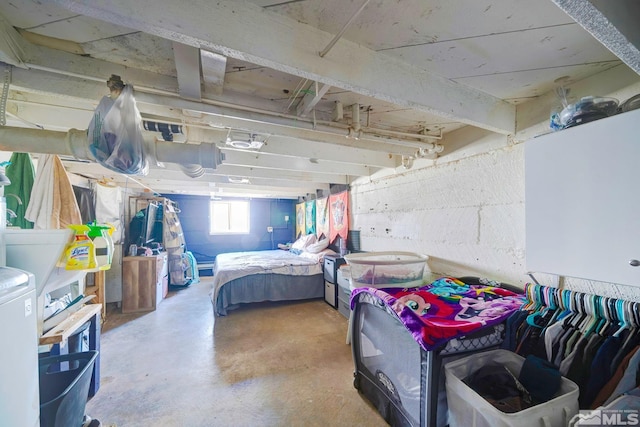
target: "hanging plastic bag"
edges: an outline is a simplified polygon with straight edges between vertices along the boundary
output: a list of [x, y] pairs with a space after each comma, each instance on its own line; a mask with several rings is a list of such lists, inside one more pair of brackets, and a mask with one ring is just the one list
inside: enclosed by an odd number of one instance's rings
[[146, 175], [148, 171], [148, 163], [145, 156], [144, 143], [142, 132], [142, 120], [133, 95], [133, 89], [131, 85], [125, 85], [122, 91], [115, 100], [107, 96], [103, 97], [95, 111], [88, 130], [88, 137], [89, 147], [98, 162], [107, 168], [122, 173], [132, 175]]

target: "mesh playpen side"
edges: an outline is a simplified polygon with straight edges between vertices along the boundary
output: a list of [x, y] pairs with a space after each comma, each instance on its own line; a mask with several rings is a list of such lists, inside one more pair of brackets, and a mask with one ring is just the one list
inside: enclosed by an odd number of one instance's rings
[[443, 364], [474, 352], [497, 348], [503, 339], [504, 325], [500, 324], [483, 328], [465, 337], [453, 339], [441, 348], [426, 352], [414, 339], [392, 310], [376, 297], [367, 293], [360, 293], [355, 296], [351, 322], [352, 350], [355, 364], [354, 387], [373, 404], [384, 419], [392, 426], [445, 426], [447, 422], [447, 408]]

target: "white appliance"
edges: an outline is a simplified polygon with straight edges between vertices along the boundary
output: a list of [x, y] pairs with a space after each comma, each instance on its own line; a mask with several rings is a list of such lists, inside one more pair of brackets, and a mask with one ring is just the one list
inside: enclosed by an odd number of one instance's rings
[[0, 267], [0, 340], [2, 347], [0, 358], [0, 426], [16, 426], [35, 427], [39, 426], [39, 389], [38, 340], [36, 316], [36, 297], [35, 280], [32, 274], [14, 268]]

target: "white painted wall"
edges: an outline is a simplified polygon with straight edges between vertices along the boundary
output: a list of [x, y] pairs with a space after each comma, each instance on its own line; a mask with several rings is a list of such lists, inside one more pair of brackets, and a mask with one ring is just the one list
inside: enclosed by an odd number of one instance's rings
[[448, 161], [444, 157], [432, 166], [408, 170], [395, 176], [354, 182], [351, 189], [352, 227], [361, 230], [361, 243], [364, 251], [406, 250], [429, 255], [428, 267], [436, 274], [463, 275], [476, 274], [511, 283], [524, 283], [524, 167], [523, 144], [498, 148], [463, 159]]
[[[421, 253], [429, 256], [428, 266], [432, 277], [474, 275], [523, 286], [531, 280], [525, 268], [524, 142], [486, 132], [463, 129], [444, 142], [446, 147], [456, 147], [456, 152], [445, 154], [435, 161], [417, 160], [411, 169], [385, 170], [370, 178], [356, 179], [351, 186], [351, 229], [361, 230], [361, 245], [363, 251], [378, 251], [401, 250]], [[640, 288], [534, 273], [539, 283], [554, 286], [562, 285], [574, 290], [640, 302]], [[640, 91], [636, 75], [636, 83], [617, 95], [623, 100]], [[540, 126], [540, 116], [535, 125], [536, 129], [546, 129]], [[529, 137], [532, 131], [529, 127], [523, 134]]]

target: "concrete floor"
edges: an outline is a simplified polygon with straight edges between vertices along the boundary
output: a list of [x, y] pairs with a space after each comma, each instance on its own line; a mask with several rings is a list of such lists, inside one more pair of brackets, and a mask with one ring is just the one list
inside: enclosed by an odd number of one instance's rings
[[348, 320], [321, 300], [300, 302], [251, 304], [230, 312], [228, 316], [214, 319], [212, 307], [208, 294], [212, 278], [203, 277], [200, 283], [169, 294], [156, 311], [137, 315], [123, 315], [117, 310], [109, 310], [101, 338], [101, 389], [87, 404], [86, 414], [101, 421], [103, 427], [168, 426], [208, 427], [217, 426], [383, 426], [388, 425], [353, 386], [353, 364], [350, 347], [344, 343]]

